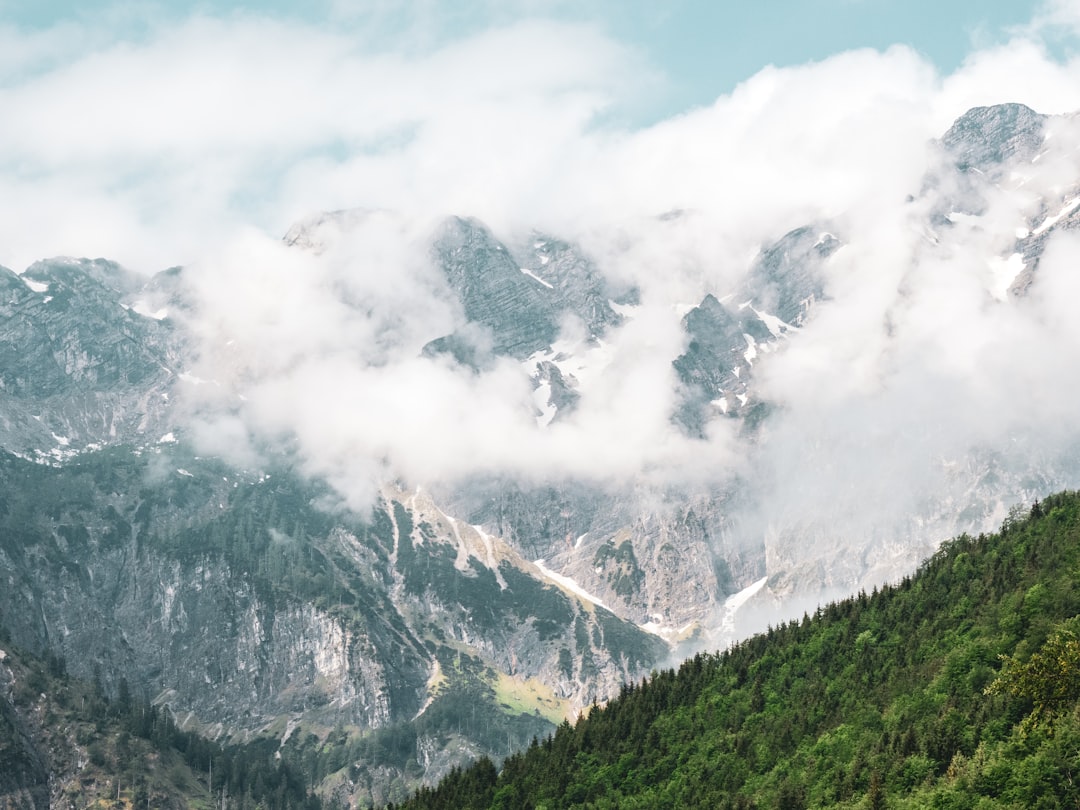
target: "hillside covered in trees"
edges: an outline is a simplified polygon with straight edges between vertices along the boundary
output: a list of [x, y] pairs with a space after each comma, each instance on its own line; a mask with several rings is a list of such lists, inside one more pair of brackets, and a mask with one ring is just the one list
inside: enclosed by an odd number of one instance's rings
[[234, 810], [318, 810], [323, 806], [296, 765], [283, 760], [270, 740], [258, 740], [246, 745], [222, 745], [196, 733], [179, 729], [170, 711], [133, 695], [125, 679], [115, 695], [109, 695], [96, 675], [90, 683], [68, 675], [65, 660], [51, 653], [41, 657], [12, 645], [6, 629], [0, 624], [0, 807], [19, 810], [49, 807], [66, 810], [151, 807], [166, 810], [213, 807]]
[[397, 810], [428, 808], [800, 808], [807, 807], [892, 808], [1079, 807], [1080, 795], [1080, 493], [1062, 493], [1035, 504], [1028, 515], [1015, 510], [997, 534], [953, 539], [902, 582], [833, 604], [717, 654], [702, 654], [623, 690], [617, 699], [505, 761], [500, 770], [487, 758], [451, 774], [436, 788], [421, 790]]

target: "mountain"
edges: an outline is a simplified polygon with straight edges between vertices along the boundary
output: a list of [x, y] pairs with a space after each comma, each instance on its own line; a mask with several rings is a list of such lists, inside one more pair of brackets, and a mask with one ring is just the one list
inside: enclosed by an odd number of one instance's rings
[[[971, 110], [931, 145], [922, 190], [898, 207], [896, 266], [866, 268], [872, 253], [852, 216], [836, 211], [776, 227], [738, 264], [700, 269], [677, 241], [699, 213], [666, 214], [610, 234], [501, 233], [468, 216], [421, 224], [388, 212], [336, 211], [300, 222], [264, 255], [244, 261], [239, 283], [211, 263], [171, 269], [145, 280], [104, 259], [53, 259], [0, 275], [0, 620], [25, 655], [63, 657], [72, 677], [98, 682], [104, 700], [126, 690], [188, 731], [225, 746], [251, 746], [302, 772], [323, 799], [358, 806], [396, 801], [478, 756], [501, 760], [674, 658], [722, 647], [810, 606], [902, 577], [949, 535], [987, 531], [1015, 504], [1076, 483], [1080, 476], [1067, 396], [1031, 398], [1023, 351], [1049, 364], [1061, 339], [1054, 257], [1078, 223], [1080, 172], [1056, 146], [1073, 142], [1076, 119], [1005, 105]], [[50, 766], [34, 740], [17, 757], [37, 783]], [[952, 286], [964, 288], [966, 309], [953, 307]], [[1002, 398], [999, 382], [1021, 380]]]
[[684, 388], [684, 398], [674, 418], [694, 435], [703, 438], [706, 425], [718, 412], [727, 416], [748, 415], [763, 404], [750, 400], [754, 395], [750, 384], [754, 362], [758, 357], [778, 348], [780, 340], [803, 324], [815, 303], [824, 297], [823, 262], [840, 247], [839, 241], [827, 231], [807, 226], [790, 232], [763, 252], [750, 269], [740, 289], [725, 296], [726, 305], [710, 293], [683, 318], [682, 325], [688, 337], [687, 350], [672, 363]]
[[1070, 777], [1080, 765], [1080, 600], [1075, 573], [1080, 557], [1080, 495], [1065, 492], [1035, 504], [1028, 517], [1017, 511], [996, 535], [955, 538], [901, 582], [819, 608], [814, 615], [778, 625], [723, 652], [696, 655], [677, 668], [660, 671], [638, 685], [625, 685], [616, 700], [506, 760], [498, 773], [489, 760], [451, 773], [436, 789], [425, 788], [398, 808], [669, 807], [865, 807], [988, 806], [1065, 807], [1080, 802], [1080, 789]]
[[67, 675], [65, 661], [51, 654], [43, 659], [11, 645], [9, 637], [0, 630], [0, 789], [5, 808], [98, 808], [120, 806], [178, 809], [203, 805], [250, 807], [271, 805], [318, 810], [323, 804], [308, 791], [306, 779], [275, 755], [274, 746], [251, 744], [223, 748], [194, 732], [180, 731], [167, 710], [131, 696], [124, 681], [119, 693], [109, 698], [98, 679], [88, 683]]
[[0, 295], [4, 301], [0, 323], [0, 448], [38, 460], [59, 460], [82, 448], [166, 432], [169, 391], [181, 360], [181, 349], [173, 324], [160, 313], [147, 311], [138, 293], [143, 282], [112, 263], [100, 260], [55, 260], [36, 263], [20, 276], [0, 267]]
[[446, 516], [422, 493], [387, 490], [379, 508], [366, 520], [319, 507], [331, 493], [284, 470], [245, 474], [186, 452], [181, 444], [169, 443], [135, 451], [123, 447], [94, 451], [53, 467], [0, 456], [4, 495], [0, 507], [0, 560], [8, 582], [0, 602], [1, 621], [21, 645], [66, 658], [73, 673], [89, 679], [95, 672], [111, 695], [122, 679], [154, 705], [169, 710], [181, 726], [234, 742], [269, 736], [286, 756], [316, 744], [320, 757], [330, 758], [328, 735], [335, 728], [354, 729], [337, 743], [346, 747], [359, 730], [401, 735], [411, 740], [406, 756], [386, 753], [366, 768], [348, 767], [336, 789], [343, 797], [382, 800], [398, 780], [435, 776], [465, 756], [504, 755], [550, 729], [575, 706], [589, 705], [653, 666], [667, 650], [661, 641], [557, 584], [494, 537]]
[[[685, 464], [711, 458], [726, 435], [738, 435], [745, 464], [734, 475], [672, 486], [629, 474], [615, 483], [578, 480], [530, 485], [518, 476], [478, 475], [458, 485], [438, 487], [448, 508], [524, 549], [638, 623], [660, 628], [670, 640], [696, 636], [718, 646], [756, 626], [754, 616], [786, 611], [901, 576], [951, 534], [990, 530], [1016, 503], [1077, 482], [1073, 435], [1045, 447], [1021, 413], [992, 436], [978, 435], [950, 402], [953, 370], [927, 372], [950, 353], [950, 341], [978, 352], [978, 342], [941, 303], [966, 273], [982, 288], [970, 297], [982, 329], [1028, 329], [1015, 320], [1042, 322], [1038, 269], [1047, 245], [1062, 244], [1080, 220], [1080, 169], [1064, 153], [1076, 137], [1074, 116], [1044, 116], [1016, 103], [966, 112], [932, 145], [922, 191], [901, 209], [903, 232], [918, 235], [896, 258], [895, 282], [869, 283], [868, 252], [844, 216], [810, 222], [764, 244], [742, 272], [707, 290], [694, 306], [671, 308], [683, 338], [670, 360], [672, 396], [670, 422], [689, 440]], [[636, 298], [610, 302], [621, 320], [592, 319], [581, 305], [562, 308], [591, 325], [584, 340], [560, 340], [524, 362], [534, 384], [539, 423], [556, 429], [588, 400], [595, 379], [616, 360], [613, 347], [643, 313]], [[841, 407], [856, 385], [891, 396], [887, 403]], [[804, 394], [792, 384], [776, 385], [779, 366], [813, 384]], [[850, 368], [836, 363], [829, 354], [857, 352], [860, 339], [870, 347]], [[902, 485], [906, 501], [867, 517], [868, 503], [892, 501]], [[842, 317], [866, 323], [862, 338], [847, 338]], [[910, 341], [942, 345], [924, 358], [912, 358]], [[837, 413], [827, 435], [813, 436], [831, 406]], [[544, 282], [548, 264], [517, 262]], [[878, 419], [900, 423], [894, 438], [873, 425]], [[495, 347], [512, 341], [489, 321]], [[811, 367], [792, 368], [791, 356], [804, 356]], [[682, 213], [661, 223], [664, 229], [689, 216]], [[986, 408], [981, 390], [969, 407]], [[895, 414], [911, 410], [911, 425]]]

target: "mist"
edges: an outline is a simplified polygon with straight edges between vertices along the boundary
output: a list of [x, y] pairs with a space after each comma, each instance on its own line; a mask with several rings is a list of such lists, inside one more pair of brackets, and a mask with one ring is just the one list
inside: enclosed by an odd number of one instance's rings
[[[328, 28], [293, 26], [255, 16], [195, 17], [132, 42], [101, 42], [75, 57], [59, 55], [73, 32], [57, 29], [9, 51], [19, 32], [2, 30], [0, 104], [19, 125], [0, 132], [2, 261], [18, 269], [47, 254], [103, 255], [147, 274], [182, 263], [194, 306], [181, 318], [196, 344], [180, 397], [189, 435], [200, 448], [252, 466], [283, 447], [307, 473], [328, 479], [351, 508], [364, 509], [387, 479], [416, 484], [503, 475], [533, 486], [573, 479], [611, 488], [635, 481], [708, 490], [738, 478], [752, 483], [755, 507], [735, 520], [748, 535], [773, 537], [817, 525], [822, 545], [859, 543], [884, 555], [928, 548], [959, 524], [944, 515], [979, 504], [970, 525], [988, 524], [1026, 493], [977, 492], [990, 469], [1030, 474], [1031, 488], [1076, 486], [1080, 471], [1068, 458], [1080, 437], [1071, 415], [1077, 398], [1080, 327], [1069, 306], [1079, 291], [1080, 237], [1053, 232], [1027, 296], [1009, 296], [1006, 262], [1019, 233], [1046, 215], [1041, 200], [1065, 204], [1080, 183], [1076, 126], [1060, 118], [1046, 155], [980, 190], [979, 208], [934, 229], [928, 177], [961, 203], [964, 194], [935, 139], [972, 106], [1018, 101], [1054, 116], [1080, 110], [1080, 62], [1050, 57], [1042, 38], [1046, 25], [1074, 25], [1062, 6], [1053, 5], [1008, 45], [973, 53], [957, 72], [945, 76], [909, 47], [854, 51], [793, 68], [766, 67], [714, 103], [640, 129], [618, 123], [635, 92], [658, 85], [656, 69], [596, 26], [528, 18], [419, 51], [372, 47]], [[577, 410], [541, 426], [528, 365], [505, 357], [479, 370], [422, 351], [429, 342], [469, 326], [431, 251], [433, 236], [448, 215], [475, 216], [508, 246], [526, 245], [537, 230], [576, 244], [613, 286], [640, 291], [632, 316], [594, 342], [573, 318], [562, 323], [559, 345], [582, 360]], [[733, 293], [763, 248], [807, 223], [829, 230], [844, 244], [825, 264], [826, 296], [806, 323], [755, 364], [755, 395], [774, 409], [759, 435], [748, 437], [734, 420], [714, 418], [704, 439], [689, 437], [671, 421], [679, 390], [672, 362], [687, 348], [680, 318], [707, 294]], [[311, 227], [318, 244], [289, 246], [280, 239], [294, 222], [334, 209], [358, 212], [346, 222]], [[914, 526], [913, 514], [942, 517]]]

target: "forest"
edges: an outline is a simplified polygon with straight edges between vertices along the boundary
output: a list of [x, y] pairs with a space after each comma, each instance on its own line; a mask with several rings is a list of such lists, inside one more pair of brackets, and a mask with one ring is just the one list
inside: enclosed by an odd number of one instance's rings
[[1011, 514], [997, 534], [951, 539], [909, 578], [826, 606], [717, 653], [695, 655], [677, 668], [654, 672], [640, 683], [625, 685], [617, 698], [505, 760], [500, 767], [487, 758], [455, 772], [390, 810], [450, 808], [782, 808], [1052, 808], [1080, 805], [1080, 493], [1062, 493]]
[[[998, 533], [949, 540], [910, 577], [829, 605], [723, 650], [699, 655], [623, 688], [617, 697], [499, 762], [483, 758], [389, 808], [713, 808], [1050, 808], [1080, 805], [1080, 493], [1061, 493], [1011, 514]], [[296, 748], [266, 739], [229, 747], [179, 728], [169, 711], [132, 692], [124, 679], [111, 691], [96, 677], [89, 681], [70, 678], [63, 658], [20, 651], [0, 625], [0, 637], [15, 689], [0, 705], [0, 771], [15, 788], [29, 785], [39, 764], [23, 745], [17, 710], [42, 722], [51, 756], [86, 756], [88, 761], [65, 797], [76, 807], [224, 807], [244, 810], [335, 807], [311, 791], [324, 775], [358, 761], [409, 756], [417, 736], [394, 726], [354, 740], [307, 736]]]

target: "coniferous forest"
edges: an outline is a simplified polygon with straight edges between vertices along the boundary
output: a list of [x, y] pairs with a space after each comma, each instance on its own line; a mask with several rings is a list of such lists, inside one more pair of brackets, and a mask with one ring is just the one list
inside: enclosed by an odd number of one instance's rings
[[428, 808], [857, 808], [1054, 808], [1080, 805], [1080, 493], [1062, 493], [1035, 504], [1028, 514], [1015, 509], [997, 534], [953, 539], [903, 581], [829, 605], [716, 654], [698, 654], [675, 670], [658, 671], [640, 684], [625, 686], [617, 698], [508, 759], [498, 768], [487, 759], [452, 773], [435, 788], [422, 789], [397, 810]]
[[[903, 581], [826, 606], [716, 654], [697, 654], [679, 667], [623, 687], [618, 697], [500, 763], [484, 758], [392, 808], [811, 808], [1050, 808], [1080, 807], [1080, 493], [1063, 493], [1012, 514], [997, 534], [953, 539]], [[20, 673], [16, 704], [39, 705], [45, 725], [74, 732], [91, 757], [72, 806], [224, 806], [238, 808], [326, 807], [310, 790], [315, 769], [310, 762], [275, 756], [274, 745], [224, 747], [178, 728], [168, 713], [131, 694], [123, 682], [114, 696], [100, 686], [68, 678], [62, 658], [37, 658], [6, 645], [9, 664]], [[0, 716], [0, 766], [10, 779], [33, 769], [9, 717]]]
[[[126, 680], [121, 680], [116, 694], [109, 695], [96, 675], [90, 683], [68, 676], [64, 659], [50, 653], [41, 657], [12, 646], [7, 631], [0, 625], [3, 660], [15, 675], [16, 685], [10, 707], [0, 698], [0, 777], [14, 804], [0, 803], [0, 808], [40, 806], [101, 809], [114, 807], [169, 808], [213, 807], [228, 810], [317, 810], [324, 805], [309, 789], [301, 768], [277, 755], [277, 744], [266, 738], [244, 745], [222, 745], [194, 732], [179, 728], [170, 711], [132, 694]], [[50, 802], [48, 791], [38, 796], [35, 769], [40, 768], [39, 753], [24, 743], [25, 729], [10, 708], [21, 708], [41, 726], [39, 737], [47, 756], [54, 761], [87, 757], [79, 766], [79, 777]], [[27, 789], [22, 798], [11, 798], [21, 788]]]

